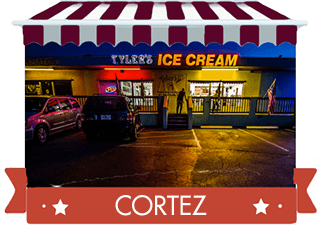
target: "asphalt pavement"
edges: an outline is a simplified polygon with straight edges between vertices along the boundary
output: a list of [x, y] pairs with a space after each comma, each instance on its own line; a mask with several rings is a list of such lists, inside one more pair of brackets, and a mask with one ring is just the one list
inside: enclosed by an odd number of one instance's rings
[[49, 141], [43, 145], [37, 145], [32, 142], [26, 142], [26, 164], [29, 187], [48, 187], [52, 186], [71, 187], [293, 187], [293, 170], [295, 166], [295, 133], [289, 130], [262, 130], [240, 129], [203, 129], [181, 130], [175, 129], [165, 130], [161, 129], [145, 128], [139, 133], [137, 141], [133, 142], [104, 136], [95, 142], [88, 142], [83, 132], [71, 130], [50, 137]]

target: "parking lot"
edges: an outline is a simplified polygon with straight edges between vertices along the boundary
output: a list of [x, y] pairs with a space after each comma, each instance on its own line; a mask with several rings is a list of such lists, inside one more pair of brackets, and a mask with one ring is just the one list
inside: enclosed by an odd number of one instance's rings
[[88, 187], [218, 187], [288, 187], [293, 186], [293, 169], [295, 165], [295, 132], [288, 130], [262, 130], [240, 129], [214, 129], [170, 130], [146, 128], [139, 133], [137, 141], [119, 140], [112, 137], [104, 137], [94, 142], [88, 142], [82, 131], [67, 131], [50, 137], [49, 141], [43, 145], [36, 145], [31, 142], [26, 142], [26, 164], [29, 187], [37, 186]]

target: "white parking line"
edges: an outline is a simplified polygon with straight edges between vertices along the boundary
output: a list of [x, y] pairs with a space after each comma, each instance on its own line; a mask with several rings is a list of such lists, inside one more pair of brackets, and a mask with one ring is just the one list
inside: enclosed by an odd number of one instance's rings
[[283, 129], [292, 133], [295, 133], [295, 130], [287, 129]]
[[142, 139], [158, 138], [163, 138], [174, 137], [172, 138], [180, 136], [187, 136], [184, 134], [180, 134], [182, 135], [166, 135], [158, 136], [160, 135], [150, 136], [143, 136], [145, 137], [140, 136], [139, 139], [141, 138]]
[[274, 143], [264, 139], [258, 136], [243, 130], [241, 129], [237, 129], [245, 133], [255, 137], [261, 140], [266, 142], [267, 143], [272, 145], [278, 148], [287, 152], [289, 152], [289, 150], [278, 145]]
[[193, 129], [192, 128], [193, 135], [197, 144], [197, 145], [201, 150], [202, 148], [198, 139]]

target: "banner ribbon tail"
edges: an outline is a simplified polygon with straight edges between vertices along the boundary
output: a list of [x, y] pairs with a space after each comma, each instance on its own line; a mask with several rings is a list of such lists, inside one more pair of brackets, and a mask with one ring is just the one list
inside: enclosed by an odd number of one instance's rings
[[307, 189], [317, 171], [316, 169], [307, 169], [297, 168], [295, 169], [294, 170], [294, 181], [297, 185], [297, 205], [298, 203], [297, 209], [299, 213], [316, 213], [317, 210], [307, 192]]
[[27, 182], [26, 169], [24, 168], [6, 168], [5, 171], [12, 183], [15, 189], [15, 192], [10, 202], [6, 208], [5, 212], [8, 213], [25, 213], [26, 211], [26, 188]]

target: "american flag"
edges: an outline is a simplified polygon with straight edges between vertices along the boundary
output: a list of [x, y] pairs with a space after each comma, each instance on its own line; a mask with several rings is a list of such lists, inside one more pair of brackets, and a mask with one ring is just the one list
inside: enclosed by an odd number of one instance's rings
[[274, 114], [275, 110], [275, 106], [276, 102], [275, 104], [276, 87], [276, 78], [274, 81], [267, 91], [268, 95], [269, 103], [268, 108], [268, 112], [269, 116], [270, 114]]

